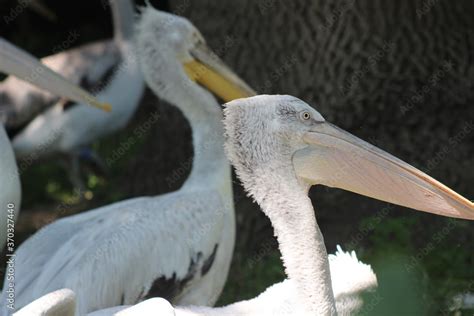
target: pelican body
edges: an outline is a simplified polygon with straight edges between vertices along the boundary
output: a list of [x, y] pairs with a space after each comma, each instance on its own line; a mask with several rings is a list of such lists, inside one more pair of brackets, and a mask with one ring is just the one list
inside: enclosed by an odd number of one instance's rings
[[[134, 13], [132, 0], [110, 0], [109, 3], [112, 10], [114, 38], [91, 43], [42, 58], [44, 64], [70, 81], [94, 93], [101, 91], [110, 80], [110, 76], [119, 68], [124, 58], [124, 52], [121, 43], [126, 42], [133, 34], [133, 27]], [[0, 106], [0, 119], [7, 129], [17, 129], [23, 126], [51, 106], [61, 102], [59, 96], [43, 90], [12, 75], [0, 83], [0, 99], [4, 100]], [[124, 96], [121, 89], [116, 88], [115, 93]], [[132, 87], [128, 87], [130, 93]]]
[[[132, 44], [134, 7], [128, 0], [111, 0], [115, 24], [122, 22], [122, 31], [117, 34], [115, 40], [121, 56], [121, 61], [115, 68], [109, 82], [103, 82], [96, 88], [97, 98], [105, 100], [114, 104], [114, 111], [110, 113], [103, 113], [95, 111], [85, 104], [71, 102], [66, 106], [62, 103], [57, 104], [36, 117], [20, 132], [12, 139], [13, 147], [18, 158], [34, 154], [38, 157], [43, 157], [53, 153], [77, 153], [81, 147], [85, 146], [100, 138], [124, 127], [134, 114], [144, 90], [144, 82]], [[56, 135], [51, 142], [51, 135]]]
[[[44, 89], [70, 99], [86, 103], [93, 106], [110, 112], [110, 105], [100, 103], [91, 95], [85, 91], [69, 82], [65, 79], [42, 64], [34, 57], [5, 40], [0, 38], [0, 72], [4, 72], [16, 76], [21, 80], [27, 81]], [[18, 217], [19, 213], [21, 198], [21, 189], [19, 173], [11, 144], [2, 123], [0, 123], [0, 232], [0, 249], [2, 249], [8, 240], [8, 252], [12, 252], [14, 247], [14, 224]]]
[[0, 249], [2, 249], [7, 241], [8, 232], [10, 231], [11, 235], [10, 239], [13, 239], [14, 225], [19, 214], [21, 198], [21, 185], [17, 166], [12, 146], [2, 123], [0, 125], [0, 226]]
[[82, 315], [96, 310], [119, 305], [131, 305], [155, 296], [163, 297], [175, 304], [214, 305], [223, 287], [229, 270], [235, 239], [235, 219], [230, 165], [225, 156], [221, 108], [211, 91], [224, 100], [254, 95], [253, 91], [217, 58], [207, 47], [199, 31], [188, 20], [146, 6], [136, 28], [138, 60], [147, 83], [156, 94], [179, 108], [188, 120], [193, 130], [194, 159], [191, 174], [180, 190], [164, 195], [134, 198], [61, 219], [43, 228], [19, 247], [16, 252], [16, 272], [19, 277], [16, 284], [17, 309], [48, 293], [63, 288], [72, 289], [77, 297], [76, 313]]
[[[143, 315], [180, 316], [209, 316], [262, 315], [266, 316], [283, 315], [304, 315], [304, 310], [294, 307], [298, 299], [295, 282], [288, 279], [269, 287], [255, 298], [238, 302], [225, 306], [216, 308], [201, 306], [178, 306], [172, 307], [169, 302], [161, 298], [152, 298], [133, 306], [119, 306], [98, 311], [88, 314], [88, 316], [101, 316], [124, 315], [137, 316]], [[331, 275], [338, 275], [343, 278], [333, 278], [332, 282], [336, 304], [339, 315], [353, 315], [363, 307], [363, 301], [361, 295], [373, 291], [377, 285], [376, 277], [370, 266], [359, 262], [354, 252], [350, 253], [343, 252], [339, 246], [336, 254], [329, 256]], [[348, 268], [352, 272], [348, 274]]]

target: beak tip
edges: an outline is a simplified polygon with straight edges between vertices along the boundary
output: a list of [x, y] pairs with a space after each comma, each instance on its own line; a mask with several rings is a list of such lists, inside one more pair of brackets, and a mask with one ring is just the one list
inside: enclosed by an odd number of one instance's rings
[[112, 111], [112, 107], [110, 103], [103, 103], [102, 105], [102, 109], [107, 112], [111, 112]]

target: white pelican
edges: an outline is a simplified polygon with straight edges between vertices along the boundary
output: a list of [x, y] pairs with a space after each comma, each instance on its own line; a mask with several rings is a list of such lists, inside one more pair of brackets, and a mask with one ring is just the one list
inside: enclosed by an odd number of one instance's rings
[[465, 293], [461, 293], [454, 296], [449, 303], [450, 304], [449, 308], [451, 311], [463, 309], [474, 309], [474, 294], [469, 292], [463, 292]]
[[9, 228], [13, 228], [14, 223], [18, 217], [21, 199], [21, 188], [16, 161], [10, 141], [2, 124], [0, 124], [0, 221], [1, 225], [0, 234], [0, 248], [2, 250], [7, 240]]
[[254, 198], [271, 221], [277, 238], [288, 278], [294, 284], [298, 300], [293, 303], [294, 308], [299, 308], [313, 315], [335, 315], [336, 309], [331, 280], [329, 264], [322, 234], [317, 225], [311, 201], [307, 195], [309, 188], [313, 185], [320, 184], [335, 187], [414, 209], [457, 218], [474, 219], [474, 204], [427, 175], [404, 162], [325, 121], [319, 113], [303, 101], [291, 96], [262, 96], [230, 102], [225, 110], [226, 150], [238, 176], [249, 194]]
[[182, 110], [193, 130], [194, 160], [191, 174], [180, 190], [159, 196], [136, 198], [116, 203], [87, 212], [61, 219], [43, 228], [20, 246], [16, 252], [16, 270], [17, 276], [15, 299], [18, 308], [50, 292], [62, 288], [70, 288], [77, 295], [77, 314], [82, 315], [98, 309], [120, 305], [134, 304], [146, 298], [160, 296], [179, 304], [213, 305], [217, 300], [226, 280], [235, 241], [235, 224], [230, 165], [225, 156], [223, 145], [222, 111], [216, 99], [206, 90], [191, 80], [190, 76], [225, 100], [255, 94], [252, 90], [210, 52], [198, 30], [186, 19], [147, 7], [143, 11], [136, 32], [138, 57], [148, 84], [155, 93]]
[[[133, 25], [134, 12], [132, 0], [109, 0], [112, 10], [114, 38], [90, 43], [42, 58], [42, 62], [51, 69], [65, 77], [71, 82], [78, 85], [82, 85], [84, 89], [97, 91], [112, 74], [114, 70], [121, 62], [121, 53], [118, 44], [130, 36]], [[48, 107], [59, 101], [59, 96], [18, 79], [14, 76], [10, 76], [0, 83], [0, 121], [3, 121], [7, 129], [15, 129], [22, 126]], [[71, 33], [71, 38], [75, 39], [78, 35]]]
[[47, 294], [40, 298], [27, 305], [17, 312], [12, 315], [14, 316], [75, 316], [75, 296], [74, 292], [68, 289], [62, 289]]
[[[76, 303], [75, 293], [69, 289], [61, 289], [47, 294], [30, 303], [17, 312], [12, 315], [14, 316], [74, 316]], [[145, 301], [134, 306], [128, 307], [119, 307], [102, 310], [88, 314], [98, 316], [104, 315], [137, 316], [159, 315], [162, 316], [174, 315], [174, 308], [169, 302], [162, 298], [153, 298]]]
[[[311, 185], [320, 184], [337, 187], [400, 205], [437, 214], [474, 220], [474, 204], [425, 174], [400, 160], [325, 121], [319, 113], [301, 100], [290, 96], [262, 96], [229, 102], [225, 111], [226, 148], [228, 156], [248, 193], [255, 199], [272, 222], [282, 255], [288, 279], [269, 288], [255, 299], [236, 303], [222, 308], [196, 307], [177, 307], [171, 314], [162, 301], [148, 302], [148, 312], [160, 315], [334, 315], [352, 315], [358, 311], [362, 303], [358, 294], [376, 286], [376, 279], [370, 267], [359, 263], [354, 254], [344, 254], [339, 250], [336, 256], [328, 258], [322, 235], [317, 225], [313, 207], [307, 194]], [[116, 309], [110, 313], [104, 311], [90, 316], [121, 315]]]
[[[84, 147], [104, 136], [112, 133], [124, 127], [132, 117], [139, 104], [145, 85], [137, 60], [132, 42], [134, 9], [130, 1], [118, 0], [111, 0], [112, 9], [115, 21], [128, 21], [127, 33], [123, 30], [120, 37], [116, 37], [121, 56], [121, 61], [109, 82], [100, 88], [96, 98], [107, 100], [114, 105], [114, 111], [110, 113], [99, 113], [84, 103], [69, 102], [67, 106], [60, 102], [35, 118], [13, 138], [12, 143], [17, 158], [23, 158], [33, 154], [38, 158], [55, 153], [71, 154], [72, 163], [71, 180], [81, 191], [85, 189], [80, 177], [79, 164], [79, 158], [80, 154], [91, 160], [98, 160], [97, 156], [89, 153]], [[48, 141], [54, 133], [55, 141]], [[101, 161], [95, 161], [101, 166]]]
[[[298, 315], [294, 309], [294, 302], [298, 301], [294, 282], [285, 280], [268, 288], [255, 298], [235, 303], [222, 307], [215, 308], [200, 306], [178, 306], [174, 308], [163, 298], [152, 298], [133, 306], [121, 306], [101, 310], [88, 314], [88, 316], [101, 316], [124, 315], [137, 316], [142, 315], [181, 316], [256, 315]], [[350, 254], [343, 252], [339, 246], [336, 255], [328, 255], [331, 274], [337, 276], [332, 281], [337, 310], [340, 315], [352, 315], [360, 309], [363, 303], [361, 295], [375, 289], [377, 285], [376, 277], [370, 266], [359, 262], [354, 252]]]
[[[90, 94], [68, 82], [63, 78], [42, 64], [34, 57], [14, 46], [5, 40], [0, 38], [0, 72], [8, 73], [59, 95], [70, 99], [88, 103], [105, 110], [110, 110], [110, 106], [106, 104], [101, 104]], [[21, 189], [18, 171], [12, 147], [9, 139], [1, 122], [0, 124], [0, 221], [1, 225], [0, 232], [0, 249], [2, 249], [7, 239], [7, 232], [14, 232], [13, 225], [19, 215], [19, 211], [21, 198]], [[10, 245], [11, 241], [9, 241], [9, 248], [13, 248]]]

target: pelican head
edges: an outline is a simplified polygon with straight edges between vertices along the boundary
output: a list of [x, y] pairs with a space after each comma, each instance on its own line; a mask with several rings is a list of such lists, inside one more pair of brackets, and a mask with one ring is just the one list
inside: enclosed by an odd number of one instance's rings
[[306, 190], [313, 185], [319, 184], [343, 189], [381, 200], [418, 210], [456, 218], [474, 219], [474, 204], [468, 200], [419, 170], [374, 146], [327, 122], [319, 113], [306, 103], [293, 96], [260, 96], [237, 100], [227, 103], [225, 111], [226, 149], [229, 157], [242, 181], [248, 184], [254, 197], [258, 200], [265, 199], [263, 187], [258, 187], [262, 179], [271, 179], [273, 187], [281, 187], [284, 179], [294, 178], [300, 186]]
[[[141, 17], [137, 25], [137, 51], [147, 82], [152, 82], [155, 90], [158, 94], [172, 103], [176, 103], [174, 96], [178, 94], [182, 94], [184, 89], [195, 89], [193, 82], [197, 82], [225, 101], [229, 101], [237, 98], [255, 95], [255, 92], [227, 67], [207, 46], [203, 37], [196, 27], [185, 18], [159, 11], [150, 6], [142, 9]], [[177, 86], [175, 82], [179, 82], [182, 84]]]

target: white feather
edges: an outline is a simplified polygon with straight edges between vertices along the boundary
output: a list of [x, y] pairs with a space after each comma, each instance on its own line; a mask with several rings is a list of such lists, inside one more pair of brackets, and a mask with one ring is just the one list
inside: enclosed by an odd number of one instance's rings
[[[21, 307], [43, 295], [60, 288], [70, 288], [76, 293], [78, 302], [76, 310], [79, 315], [99, 309], [124, 304], [134, 304], [144, 299], [155, 279], [177, 280], [185, 283], [170, 294], [173, 303], [185, 304], [213, 305], [223, 288], [230, 265], [235, 239], [235, 218], [233, 206], [230, 165], [225, 156], [223, 145], [222, 113], [219, 105], [211, 94], [198, 86], [188, 78], [172, 49], [189, 49], [188, 45], [195, 45], [188, 40], [197, 31], [187, 20], [146, 8], [139, 25], [151, 22], [152, 31], [138, 27], [139, 62], [149, 85], [156, 93], [181, 109], [190, 122], [193, 131], [194, 159], [191, 175], [179, 191], [155, 197], [143, 197], [120, 202], [94, 210], [62, 219], [45, 227], [18, 248], [16, 268], [17, 275], [21, 275], [16, 288], [16, 305]], [[172, 19], [175, 23], [171, 40], [176, 41], [179, 36], [183, 45], [177, 48], [170, 41], [169, 23]], [[153, 51], [143, 47], [151, 43]], [[162, 27], [162, 32], [154, 32], [156, 27]]]
[[[33, 155], [39, 157], [58, 152], [69, 153], [98, 139], [114, 132], [124, 127], [135, 113], [144, 90], [145, 85], [134, 49], [132, 38], [134, 9], [130, 0], [110, 0], [113, 11], [116, 30], [116, 41], [120, 54], [120, 63], [109, 65], [118, 67], [108, 83], [99, 83], [98, 91], [91, 92], [98, 93], [96, 97], [100, 100], [112, 104], [112, 111], [108, 113], [91, 107], [86, 104], [78, 104], [69, 109], [64, 109], [61, 103], [57, 104], [32, 120], [19, 134], [15, 136], [12, 142], [17, 157], [24, 157]], [[92, 67], [89, 76], [94, 77], [99, 73], [104, 73], [104, 71], [98, 71]], [[68, 60], [68, 55], [64, 54], [63, 59]], [[97, 68], [102, 70], [103, 65]]]
[[75, 297], [74, 292], [68, 289], [62, 289], [47, 294], [29, 304], [17, 312], [12, 315], [14, 316], [74, 316], [75, 306]]
[[31, 155], [42, 156], [56, 152], [70, 152], [82, 146], [87, 145], [100, 138], [124, 127], [134, 114], [143, 93], [144, 83], [138, 63], [130, 43], [123, 43], [122, 60], [117, 71], [107, 86], [96, 96], [100, 101], [112, 103], [112, 111], [108, 113], [92, 107], [86, 104], [78, 104], [69, 109], [64, 110], [62, 104], [57, 104], [32, 120], [13, 140], [13, 146], [16, 154], [20, 157]]
[[[184, 316], [210, 316], [259, 315], [266, 316], [281, 315], [305, 315], [305, 311], [301, 307], [294, 281], [288, 279], [271, 286], [255, 298], [234, 303], [223, 307], [215, 308], [200, 306], [176, 306], [173, 311], [162, 300], [158, 301], [148, 300], [140, 304], [140, 311], [129, 306], [121, 306], [92, 313], [87, 316], [105, 316], [120, 315], [124, 312], [131, 316], [153, 314], [165, 316], [169, 315]], [[376, 277], [370, 266], [359, 261], [354, 252], [343, 252], [339, 245], [336, 253], [328, 255], [334, 294], [339, 315], [352, 315], [362, 307], [361, 295], [375, 289], [377, 285]]]
[[11, 228], [12, 230], [10, 238], [15, 241], [13, 225], [19, 214], [21, 195], [21, 190], [19, 174], [13, 150], [9, 139], [2, 124], [0, 122], [0, 225], [0, 248], [2, 250], [7, 240], [8, 229]]

